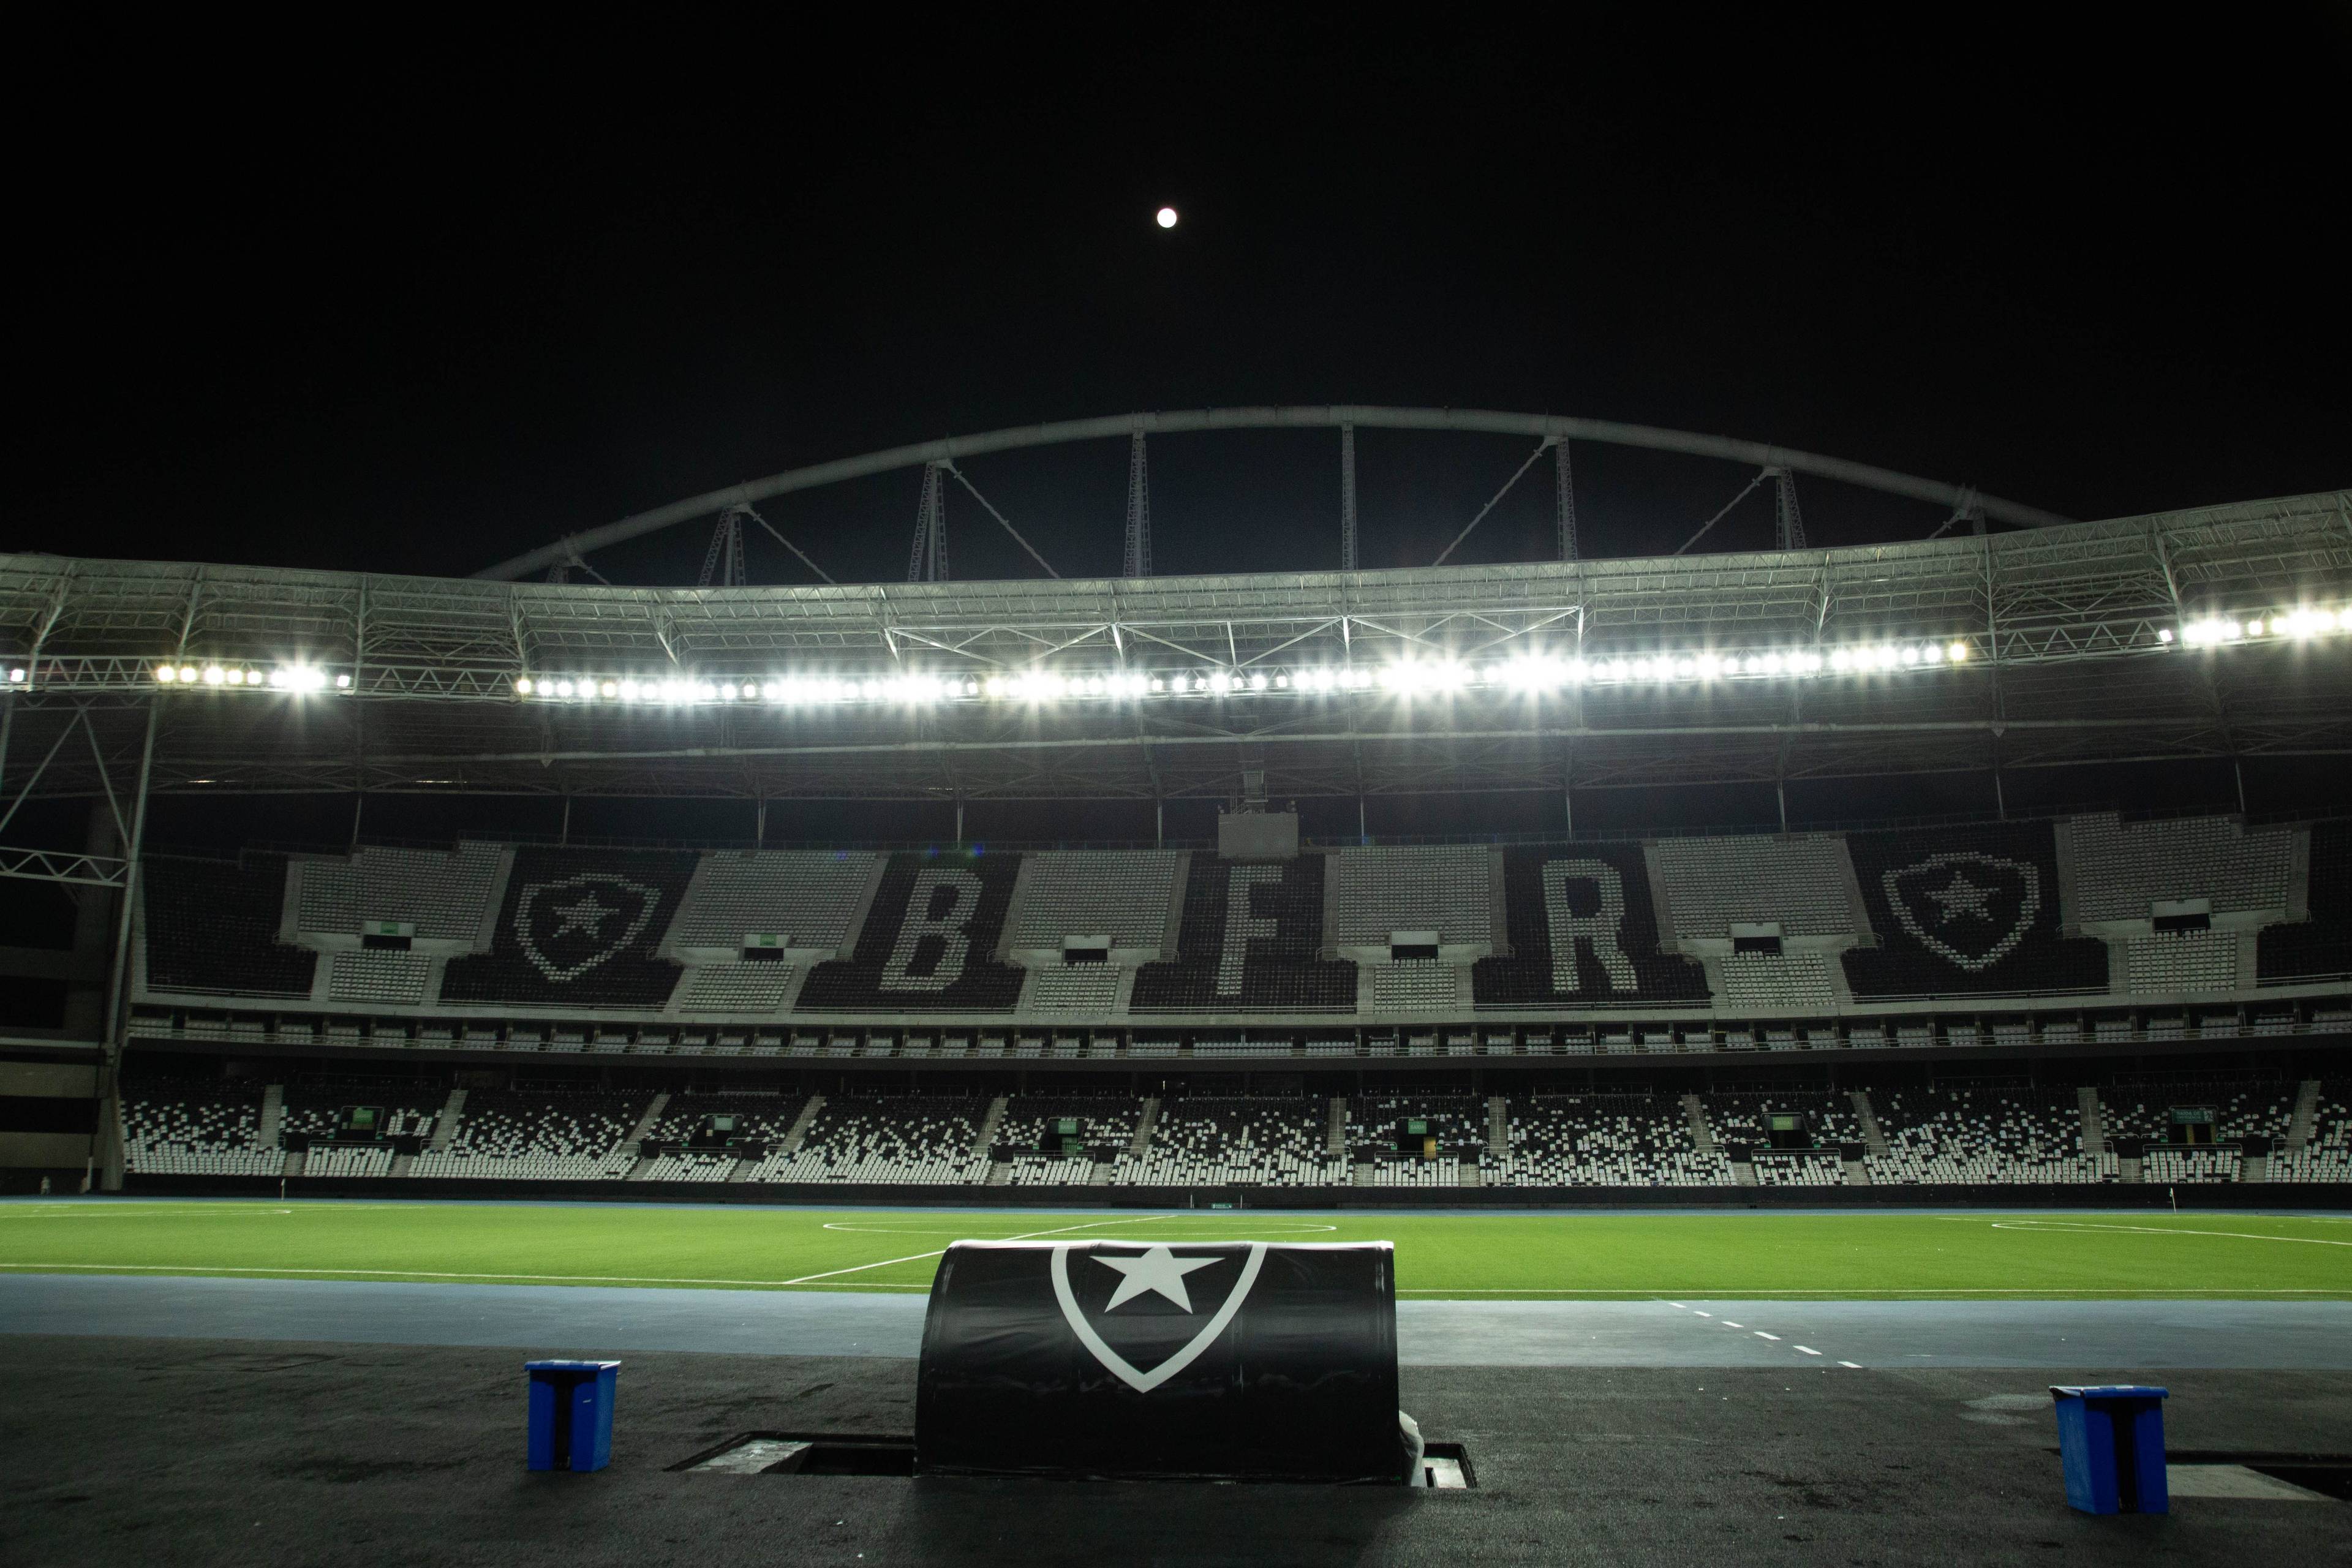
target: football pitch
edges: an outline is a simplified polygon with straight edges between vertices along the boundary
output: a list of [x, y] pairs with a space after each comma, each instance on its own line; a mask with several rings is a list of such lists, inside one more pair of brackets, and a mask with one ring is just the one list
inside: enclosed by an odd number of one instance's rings
[[2352, 1299], [2352, 1216], [2148, 1212], [1593, 1214], [864, 1209], [583, 1204], [86, 1200], [0, 1202], [0, 1271], [474, 1283], [911, 1292], [928, 1289], [940, 1250], [958, 1238], [1147, 1242], [1391, 1240], [1401, 1296], [1419, 1300], [1634, 1300], [1679, 1296], [1829, 1300]]

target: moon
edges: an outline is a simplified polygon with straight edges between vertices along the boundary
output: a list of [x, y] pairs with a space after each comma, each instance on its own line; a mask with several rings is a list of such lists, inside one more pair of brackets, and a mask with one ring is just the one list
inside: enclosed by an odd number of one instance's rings
[[1161, 229], [1171, 229], [1178, 224], [1180, 215], [1173, 206], [1162, 206], [1157, 212], [1155, 221]]

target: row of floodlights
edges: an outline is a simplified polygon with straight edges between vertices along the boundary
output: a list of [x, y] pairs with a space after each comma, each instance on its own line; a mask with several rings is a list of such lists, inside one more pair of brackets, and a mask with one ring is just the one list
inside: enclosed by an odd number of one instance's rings
[[327, 689], [348, 689], [352, 683], [350, 674], [333, 674], [309, 666], [278, 666], [266, 670], [256, 667], [212, 664], [204, 665], [163, 663], [154, 668], [153, 677], [160, 685], [266, 688], [292, 691], [320, 691]]
[[557, 675], [516, 677], [512, 688], [519, 696], [549, 700], [600, 700], [635, 702], [761, 701], [782, 704], [862, 701], [928, 702], [980, 699], [1023, 700], [1382, 691], [1412, 695], [1496, 687], [1533, 693], [1579, 685], [1658, 684], [1734, 679], [1790, 679], [1910, 669], [1965, 663], [1972, 655], [1967, 641], [1861, 646], [1822, 652], [1663, 655], [1620, 658], [1528, 658], [1486, 666], [1444, 660], [1246, 672], [1215, 669], [1165, 673], [1036, 671], [983, 676], [777, 677], [764, 680], [709, 681]]
[[[2352, 605], [2335, 610], [2309, 606], [2266, 616], [2256, 616], [2241, 620], [2234, 617], [2209, 617], [2182, 624], [2179, 641], [2187, 647], [2210, 647], [2233, 642], [2277, 637], [2305, 639], [2340, 631], [2352, 631]], [[2173, 640], [2169, 629], [2158, 632], [2162, 641]]]

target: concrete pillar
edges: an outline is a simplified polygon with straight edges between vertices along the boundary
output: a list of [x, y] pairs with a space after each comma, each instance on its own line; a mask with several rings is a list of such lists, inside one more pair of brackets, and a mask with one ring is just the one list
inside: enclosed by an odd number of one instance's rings
[[[108, 974], [118, 895], [113, 889], [82, 886], [71, 889], [75, 903], [72, 954], [62, 1024], [68, 1039], [98, 1040], [104, 1027]], [[119, 830], [112, 810], [102, 798], [90, 805], [83, 848], [88, 854], [112, 858], [122, 854]]]

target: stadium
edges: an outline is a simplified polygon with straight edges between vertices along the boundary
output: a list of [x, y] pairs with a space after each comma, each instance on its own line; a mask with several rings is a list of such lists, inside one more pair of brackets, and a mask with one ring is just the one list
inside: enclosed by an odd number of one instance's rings
[[[1536, 415], [1355, 406], [1132, 415], [922, 443], [706, 493], [454, 579], [17, 554], [0, 558], [10, 1022], [0, 1047], [0, 1301], [55, 1354], [12, 1377], [62, 1441], [94, 1444], [142, 1398], [90, 1336], [138, 1340], [137, 1374], [219, 1418], [220, 1447], [173, 1460], [173, 1489], [230, 1489], [237, 1468], [336, 1469], [369, 1540], [423, 1508], [497, 1537], [512, 1497], [511, 1348], [625, 1357], [612, 1485], [584, 1513], [639, 1552], [752, 1550], [780, 1518], [883, 1557], [964, 1560], [1002, 1551], [1029, 1481], [908, 1493], [889, 1456], [914, 1425], [908, 1372], [962, 1243], [1171, 1247], [1389, 1244], [1405, 1405], [1466, 1494], [1407, 1520], [1370, 1494], [1280, 1560], [1349, 1562], [1388, 1529], [1431, 1551], [1533, 1557], [1566, 1518], [1629, 1551], [1653, 1525], [1644, 1493], [1727, 1465], [1719, 1494], [1811, 1554], [1888, 1551], [1912, 1514], [1998, 1558], [2065, 1528], [2013, 1500], [2054, 1487], [2043, 1384], [2170, 1380], [2179, 1458], [2318, 1500], [2344, 1496], [2334, 1388], [2352, 1343], [2352, 823], [2339, 792], [2352, 737], [2352, 490], [2075, 522], [1967, 489], [1758, 443]], [[1337, 437], [1336, 570], [1154, 576], [1150, 456], [1161, 443], [1270, 429]], [[1355, 551], [1356, 441], [1390, 430], [1508, 436], [1532, 447], [1492, 502], [1540, 500], [1556, 547], [1544, 561], [1366, 570]], [[1771, 548], [1582, 558], [1574, 454], [1595, 446], [1740, 466], [1746, 483], [1716, 517], [1770, 518]], [[774, 498], [881, 475], [916, 496], [908, 582], [751, 585], [741, 563]], [[983, 458], [1108, 440], [1129, 450], [1123, 575], [1063, 578], [986, 493]], [[1283, 1531], [1280, 1488], [1251, 1490], [1209, 1522], [1180, 1489], [1116, 1503], [1055, 1499], [1051, 1561], [1150, 1530], [1189, 1562], [1234, 1531]], [[696, 587], [604, 583], [595, 552], [680, 524], [712, 530]], [[2311, 1559], [2307, 1522], [2181, 1517], [2184, 1550]], [[948, 569], [950, 502], [961, 527], [1010, 533], [1045, 575], [963, 582]], [[1809, 546], [1799, 486], [1887, 508], [1885, 542]], [[787, 1497], [714, 1496], [711, 1468], [812, 1475]], [[1568, 1500], [1606, 1436], [1649, 1466]], [[522, 1508], [550, 1542], [587, 1539], [539, 1491]], [[226, 1514], [202, 1524], [198, 1558], [232, 1552]]]

